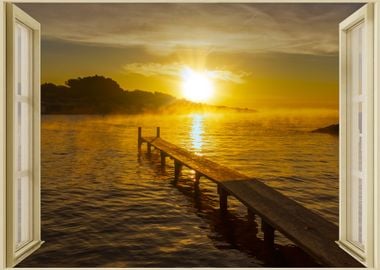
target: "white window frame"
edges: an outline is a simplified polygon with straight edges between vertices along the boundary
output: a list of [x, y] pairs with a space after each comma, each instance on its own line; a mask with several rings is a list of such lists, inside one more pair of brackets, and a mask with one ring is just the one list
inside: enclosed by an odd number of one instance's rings
[[[368, 211], [373, 213], [374, 205], [373, 189], [374, 183], [374, 168], [373, 164], [374, 160], [374, 153], [373, 149], [374, 139], [374, 130], [373, 99], [374, 95], [373, 52], [374, 45], [373, 20], [374, 15], [373, 4], [369, 3], [358, 10], [341, 23], [339, 28], [340, 36], [340, 139], [340, 149], [339, 168], [340, 184], [339, 205], [340, 209], [339, 220], [339, 244], [343, 249], [365, 265], [371, 267], [373, 263], [374, 241], [373, 214], [368, 214]], [[363, 41], [365, 53], [363, 67], [366, 76], [361, 79], [365, 82], [364, 97], [362, 100], [364, 107], [362, 122], [364, 126], [364, 142], [363, 146], [364, 152], [363, 160], [364, 166], [362, 174], [365, 184], [363, 205], [365, 210], [364, 221], [366, 228], [363, 229], [365, 238], [365, 245], [361, 248], [356, 244], [350, 241], [349, 233], [349, 228], [351, 223], [350, 216], [349, 199], [351, 195], [349, 191], [351, 182], [352, 172], [350, 166], [350, 138], [351, 134], [350, 125], [358, 125], [352, 118], [350, 105], [352, 100], [349, 79], [351, 76], [349, 67], [351, 64], [348, 54], [349, 48], [348, 32], [359, 24], [363, 25], [364, 32], [363, 35], [365, 39]]]
[[[374, 230], [372, 234], [374, 239], [373, 262], [372, 269], [380, 269], [380, 80], [379, 75], [374, 77], [374, 104], [373, 102], [374, 117], [373, 121], [374, 125], [374, 139], [373, 143], [374, 149], [374, 181], [373, 185], [374, 197], [374, 210], [367, 213], [373, 216], [373, 226]], [[9, 0], [0, 0], [0, 94], [0, 164], [0, 191], [2, 196], [0, 196], [0, 217], [4, 217], [6, 212], [6, 204], [5, 200], [6, 192], [5, 184], [6, 176], [5, 178], [6, 169], [5, 165], [6, 157], [5, 151], [6, 145], [5, 135], [6, 127], [6, 114], [5, 110], [6, 104], [5, 100], [6, 92], [6, 82], [5, 77], [6, 67], [5, 58], [6, 60], [5, 27], [5, 2], [9, 2]], [[374, 3], [375, 12], [374, 21], [374, 74], [380, 74], [380, 0], [374, 0], [365, 1], [359, 0], [269, 0], [243, 0], [243, 2], [266, 2], [287, 3], [291, 2], [328, 3], [370, 3]], [[0, 219], [0, 269], [6, 269], [6, 247], [5, 243], [6, 235], [6, 219]], [[107, 1], [103, 0], [67, 0], [66, 2], [94, 2], [103, 3]], [[194, 0], [162, 0], [161, 2], [194, 2]], [[136, 2], [135, 0], [114, 0], [111, 2]], [[33, 0], [17, 0], [13, 2], [33, 2]], [[63, 0], [46, 0], [45, 2], [64, 2]], [[224, 2], [229, 3], [233, 0], [220, 0], [216, 2]], [[137, 0], [137, 2], [152, 2], [148, 0]], [[215, 0], [202, 0], [202, 2], [215, 2]]]
[[374, 192], [373, 194], [374, 198], [374, 209], [373, 213], [374, 217], [373, 221], [374, 233], [374, 249], [373, 258], [374, 262], [373, 267], [374, 268], [380, 269], [380, 3], [378, 0], [374, 5], [374, 148], [374, 188], [373, 186]]
[[[24, 259], [41, 246], [40, 222], [41, 218], [40, 211], [40, 109], [40, 24], [19, 8], [12, 3], [8, 3], [6, 8], [7, 22], [7, 58], [6, 69], [7, 67], [6, 81], [7, 93], [6, 97], [7, 101], [6, 116], [7, 122], [6, 127], [7, 133], [6, 144], [7, 142], [6, 156], [7, 160], [6, 165], [6, 175], [7, 179], [6, 190], [6, 202], [8, 206], [6, 216], [6, 233], [7, 237], [6, 250], [7, 250], [6, 263], [8, 267], [12, 267]], [[28, 191], [31, 197], [31, 206], [27, 212], [29, 216], [27, 225], [29, 240], [21, 245], [20, 247], [16, 247], [15, 242], [17, 221], [15, 217], [16, 211], [17, 199], [16, 195], [17, 185], [16, 179], [21, 176], [17, 172], [16, 160], [17, 146], [15, 125], [17, 124], [15, 103], [19, 100], [24, 100], [29, 108], [28, 116], [32, 119], [29, 128], [29, 151], [27, 160], [29, 164], [28, 168], [28, 180], [30, 189]], [[17, 86], [14, 78], [16, 74], [15, 68], [17, 67], [15, 63], [16, 55], [14, 34], [16, 31], [17, 23], [29, 30], [30, 46], [28, 52], [28, 70], [32, 70], [28, 80], [28, 97], [16, 97]]]

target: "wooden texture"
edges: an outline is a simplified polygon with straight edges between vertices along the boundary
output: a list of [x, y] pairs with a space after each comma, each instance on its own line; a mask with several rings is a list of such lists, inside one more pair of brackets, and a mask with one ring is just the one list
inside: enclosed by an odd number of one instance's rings
[[262, 230], [264, 234], [264, 243], [265, 243], [267, 247], [273, 248], [274, 246], [274, 232], [276, 230], [263, 219], [262, 220]]
[[254, 222], [255, 220], [255, 215], [253, 211], [249, 208], [247, 208], [247, 216], [248, 220]]
[[174, 169], [175, 173], [174, 182], [176, 183], [179, 179], [182, 167], [182, 165], [180, 161], [176, 160], [174, 162]]
[[248, 208], [249, 211], [260, 216], [263, 221], [264, 226], [263, 230], [266, 235], [265, 240], [267, 243], [273, 242], [274, 233], [273, 229], [278, 230], [301, 248], [318, 262], [325, 266], [334, 267], [362, 267], [364, 266], [345, 252], [334, 242], [338, 240], [338, 226], [328, 221], [317, 214], [294, 201], [257, 179], [253, 179], [229, 168], [216, 163], [204, 157], [199, 156], [157, 137], [143, 137], [141, 141], [153, 146], [175, 160], [176, 168], [176, 173], [175, 177], [178, 181], [180, 166], [177, 164], [183, 164], [203, 176], [218, 184], [221, 208], [227, 209], [227, 194], [235, 197]]
[[150, 157], [151, 154], [151, 144], [147, 144], [147, 152]]
[[233, 170], [227, 167], [223, 166], [208, 159], [204, 158], [184, 149], [180, 148], [175, 145], [168, 142], [160, 138], [154, 137], [142, 137], [142, 141], [154, 146], [155, 148], [163, 151], [169, 156], [173, 159], [178, 161], [187, 167], [188, 167], [201, 174], [211, 180], [217, 183], [234, 179], [249, 179], [248, 177]]
[[227, 212], [228, 204], [228, 194], [225, 189], [224, 190], [221, 184], [218, 184], [218, 188], [219, 200], [221, 213], [225, 213]]
[[162, 166], [163, 168], [166, 164], [166, 153], [164, 151], [160, 150], [161, 167]]
[[159, 139], [160, 135], [160, 127], [157, 127], [156, 130], [156, 137], [158, 137]]
[[141, 151], [142, 137], [142, 128], [140, 127], [138, 127], [138, 150]]

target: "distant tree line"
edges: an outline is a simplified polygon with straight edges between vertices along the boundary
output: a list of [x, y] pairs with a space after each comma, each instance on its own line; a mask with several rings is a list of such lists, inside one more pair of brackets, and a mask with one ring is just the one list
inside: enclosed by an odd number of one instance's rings
[[130, 91], [122, 89], [118, 83], [110, 78], [96, 75], [82, 78], [70, 79], [63, 85], [56, 85], [52, 83], [46, 83], [41, 85], [41, 109], [43, 114], [130, 114], [153, 113], [164, 113], [173, 114], [182, 113], [223, 112], [227, 111], [242, 112], [254, 112], [254, 110], [228, 107], [224, 106], [214, 106], [201, 103], [195, 103], [182, 99], [178, 99], [170, 95], [159, 92], [151, 92], [139, 90]]
[[64, 86], [51, 83], [46, 83], [41, 86], [41, 108], [43, 114], [135, 114], [147, 112], [153, 112], [167, 106], [176, 101], [175, 97], [159, 92], [150, 92], [138, 90], [128, 91], [122, 89], [118, 83], [111, 79], [96, 75], [88, 77], [73, 79], [69, 79]]

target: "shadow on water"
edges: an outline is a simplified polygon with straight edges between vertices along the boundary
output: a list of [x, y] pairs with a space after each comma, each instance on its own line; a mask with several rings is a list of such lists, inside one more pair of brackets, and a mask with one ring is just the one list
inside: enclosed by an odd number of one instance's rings
[[[195, 175], [193, 171], [189, 170], [187, 174], [182, 174], [178, 182], [171, 181], [171, 185], [193, 202], [195, 214], [207, 222], [215, 233], [208, 235], [218, 249], [236, 249], [248, 254], [253, 257], [262, 262], [264, 267], [322, 267], [316, 262], [306, 253], [288, 240], [290, 244], [283, 244], [275, 243], [273, 248], [268, 247], [264, 242], [263, 235], [261, 231], [261, 219], [256, 215], [247, 212], [244, 216], [238, 213], [236, 207], [229, 207], [228, 213], [222, 213], [219, 209], [219, 205], [216, 185], [212, 188], [202, 185], [202, 182], [212, 182], [202, 177], [198, 186], [195, 183]], [[142, 158], [150, 160], [149, 165], [159, 175], [170, 176], [166, 166], [162, 166], [158, 155], [154, 150], [150, 155], [140, 152], [138, 156], [140, 162]], [[235, 198], [229, 198], [236, 202], [239, 203]], [[276, 235], [281, 234], [276, 231]]]

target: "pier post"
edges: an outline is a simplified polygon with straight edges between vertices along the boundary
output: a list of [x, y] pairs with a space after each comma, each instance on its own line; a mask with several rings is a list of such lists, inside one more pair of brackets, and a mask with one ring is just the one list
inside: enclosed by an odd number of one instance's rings
[[141, 151], [142, 139], [141, 140], [142, 136], [142, 128], [140, 127], [138, 127], [138, 150]]
[[174, 163], [175, 171], [174, 169], [175, 174], [174, 177], [174, 181], [175, 185], [177, 183], [181, 172], [182, 166], [182, 165], [179, 161], [175, 160]]
[[161, 164], [162, 168], [164, 168], [166, 164], [166, 156], [165, 152], [161, 150], [160, 153]]
[[274, 247], [274, 228], [269, 224], [266, 221], [262, 220], [262, 230], [264, 234], [264, 243], [267, 247], [272, 248]]
[[201, 174], [198, 172], [195, 173], [194, 189], [195, 193], [198, 194], [199, 192], [199, 185]]
[[219, 196], [220, 210], [222, 214], [223, 214], [227, 212], [228, 204], [228, 194], [219, 184], [218, 186], [218, 192]]
[[252, 210], [248, 209], [247, 211], [248, 213], [247, 217], [249, 222], [255, 222], [255, 214]]
[[149, 157], [151, 154], [151, 145], [148, 141], [147, 144], [147, 153]]
[[160, 136], [160, 127], [156, 127], [156, 137], [159, 138]]

